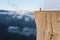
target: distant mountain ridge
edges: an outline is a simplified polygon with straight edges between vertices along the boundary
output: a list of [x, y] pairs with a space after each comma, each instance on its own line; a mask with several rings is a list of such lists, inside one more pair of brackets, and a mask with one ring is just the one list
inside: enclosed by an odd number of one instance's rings
[[5, 10], [0, 10], [0, 12], [9, 12], [11, 11]]

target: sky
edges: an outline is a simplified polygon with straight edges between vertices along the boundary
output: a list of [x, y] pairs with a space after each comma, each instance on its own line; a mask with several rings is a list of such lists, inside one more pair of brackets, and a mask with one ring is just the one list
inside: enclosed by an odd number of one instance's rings
[[43, 0], [44, 2], [44, 6], [43, 10], [60, 10], [60, 0]]
[[27, 10], [31, 11], [38, 10], [41, 8], [43, 10], [60, 10], [60, 0], [0, 0], [0, 9], [7, 10]]
[[39, 10], [40, 6], [40, 2], [41, 3], [43, 2], [40, 0], [0, 0], [0, 9], [7, 10], [33, 10], [31, 11], [35, 10]]

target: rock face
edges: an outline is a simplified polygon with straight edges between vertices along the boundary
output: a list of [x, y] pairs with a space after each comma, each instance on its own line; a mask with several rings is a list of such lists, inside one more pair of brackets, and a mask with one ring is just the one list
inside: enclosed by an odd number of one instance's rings
[[60, 11], [37, 11], [34, 13], [36, 22], [37, 28], [37, 40], [60, 40]]

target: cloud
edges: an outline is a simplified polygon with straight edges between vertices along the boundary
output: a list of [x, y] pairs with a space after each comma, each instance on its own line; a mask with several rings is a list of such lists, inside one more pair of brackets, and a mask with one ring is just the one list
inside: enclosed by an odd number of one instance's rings
[[34, 15], [26, 15], [29, 17], [33, 20], [34, 20]]
[[9, 26], [8, 31], [8, 32], [13, 33], [17, 33], [19, 30], [20, 29], [16, 26]]
[[16, 13], [9, 11], [11, 12], [7, 12], [8, 15], [14, 15]]
[[20, 34], [28, 36], [32, 35], [33, 36], [37, 35], [36, 34], [36, 29], [32, 28], [24, 27], [22, 32], [20, 32]]
[[24, 17], [20, 15], [21, 16], [17, 16], [18, 19], [22, 19]]
[[25, 21], [28, 22], [30, 18], [29, 17], [25, 17]]
[[10, 33], [16, 33], [20, 35], [31, 36], [29, 35], [36, 36], [36, 29], [32, 28], [24, 27], [21, 32], [20, 29], [18, 27], [14, 26], [9, 26], [8, 31]]

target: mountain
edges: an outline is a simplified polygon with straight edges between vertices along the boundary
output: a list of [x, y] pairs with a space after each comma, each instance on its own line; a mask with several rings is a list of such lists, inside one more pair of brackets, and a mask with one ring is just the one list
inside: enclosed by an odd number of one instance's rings
[[8, 12], [10, 11], [4, 10], [0, 10], [0, 12]]

